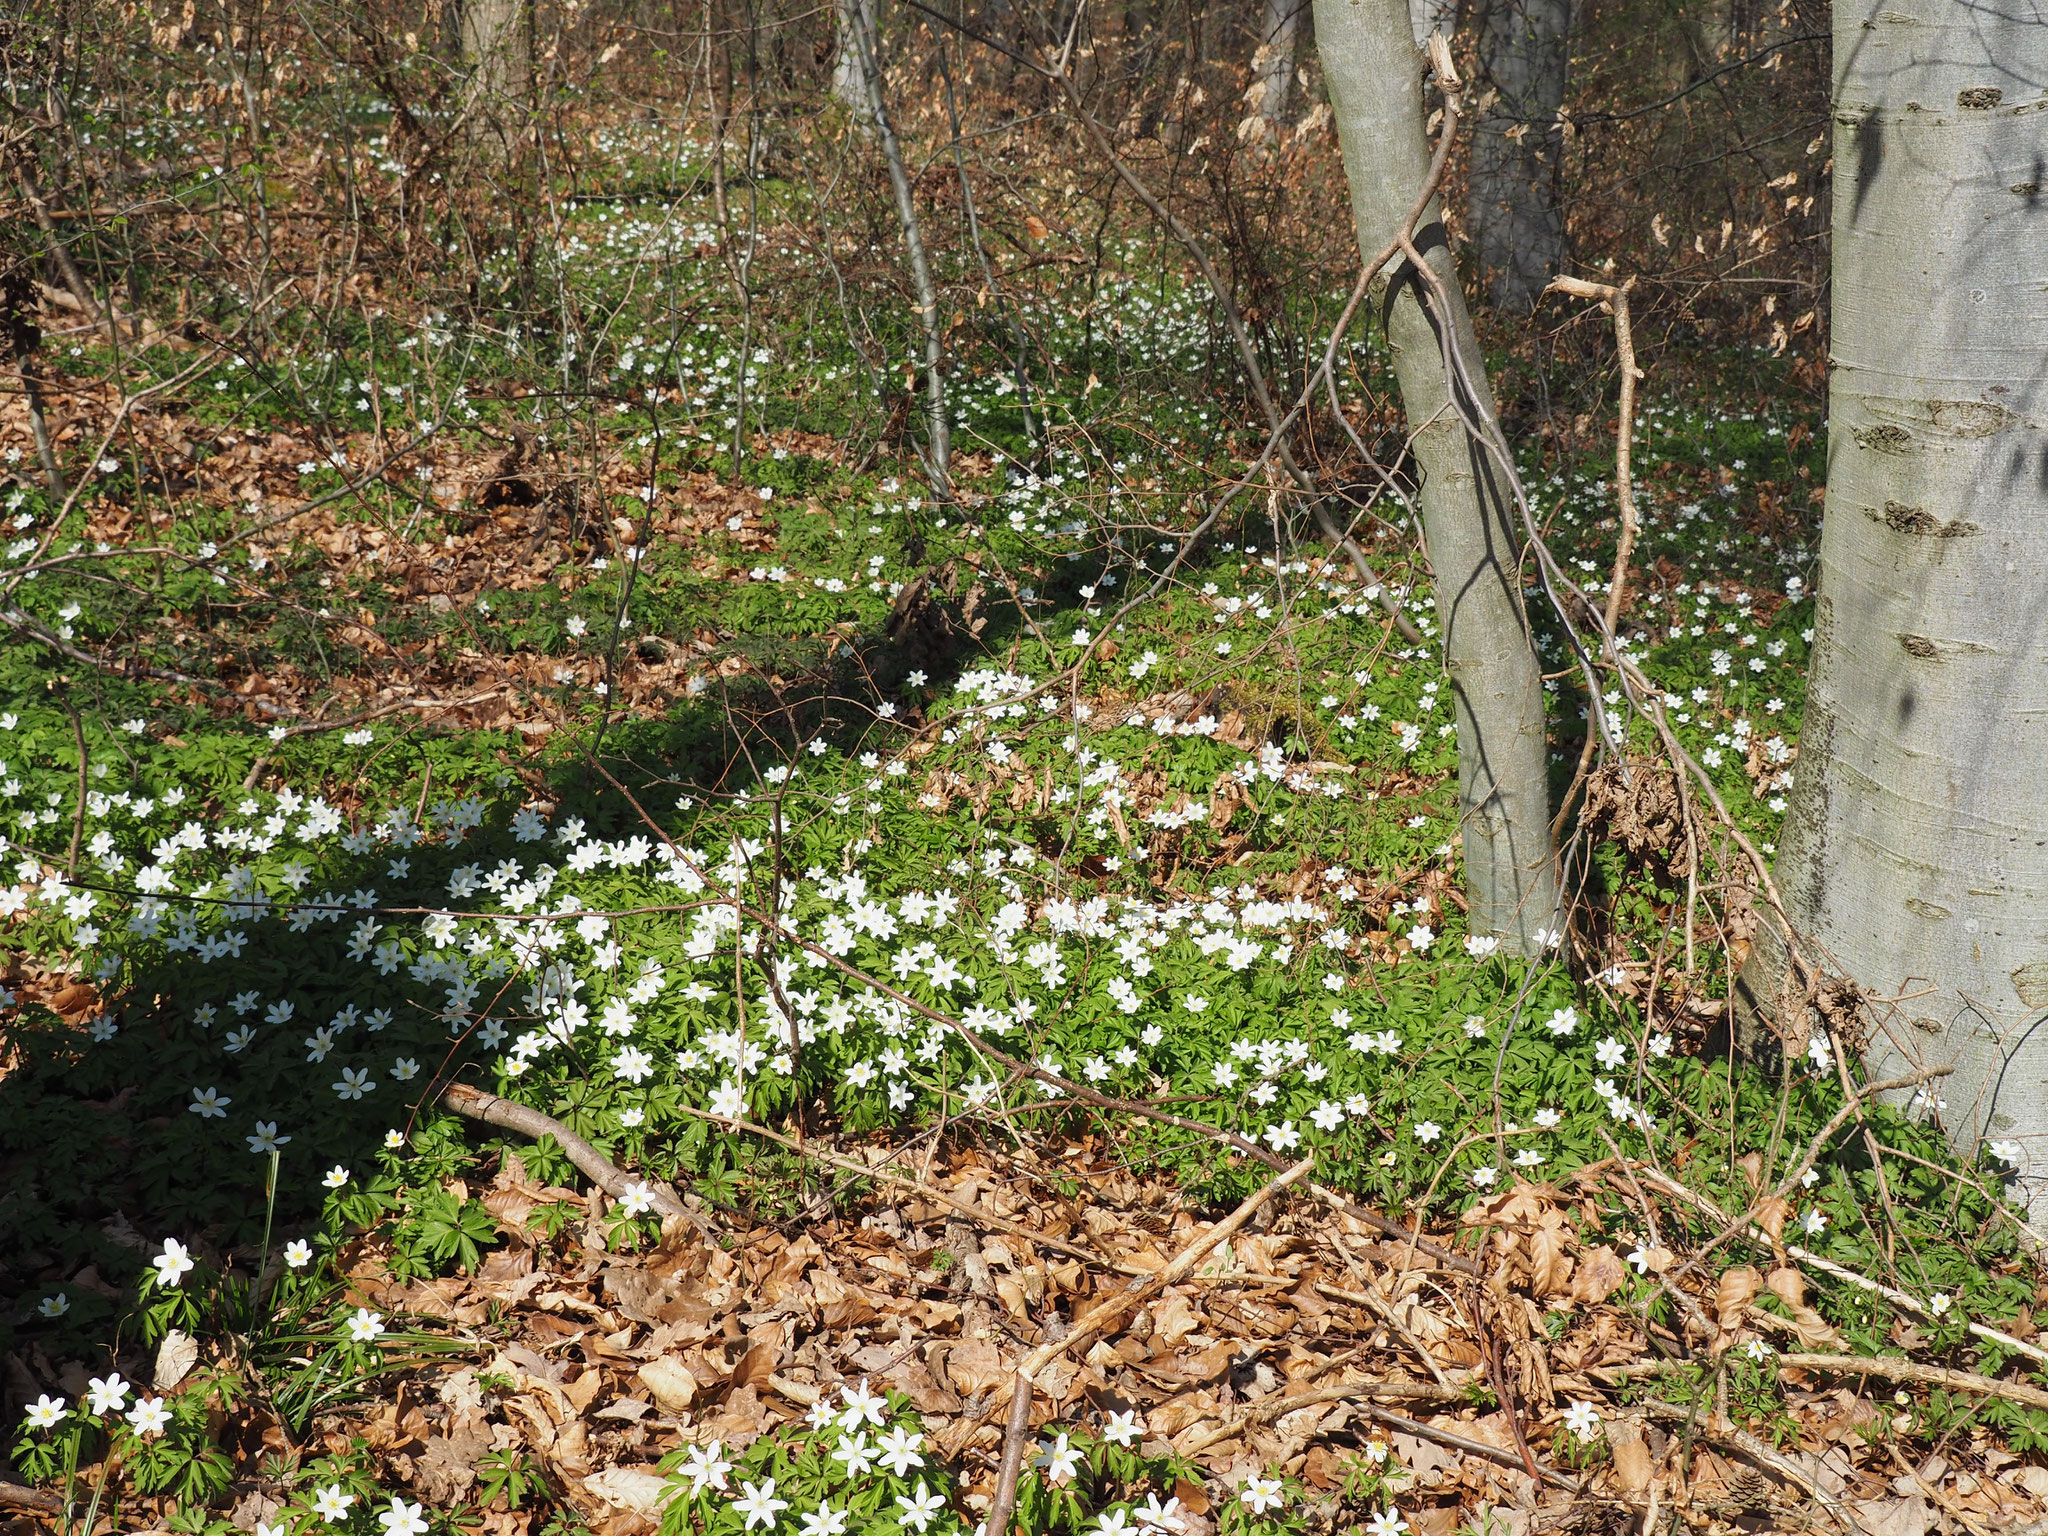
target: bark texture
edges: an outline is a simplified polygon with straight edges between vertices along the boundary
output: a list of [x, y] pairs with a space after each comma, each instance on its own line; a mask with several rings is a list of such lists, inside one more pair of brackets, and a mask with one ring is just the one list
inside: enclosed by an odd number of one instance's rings
[[525, 101], [532, 77], [531, 9], [528, 0], [463, 0], [459, 13], [463, 55], [470, 74], [471, 102], [490, 116], [504, 103]]
[[1470, 214], [1478, 258], [1492, 304], [1522, 312], [1530, 311], [1566, 257], [1565, 229], [1557, 198], [1557, 170], [1563, 140], [1557, 122], [1566, 87], [1571, 0], [1484, 0], [1479, 12], [1476, 41], [1483, 102], [1490, 100], [1478, 116], [1471, 145]]
[[943, 318], [914, 200], [914, 191], [887, 106], [873, 0], [851, 0], [847, 13], [861, 73], [868, 116], [889, 173], [917, 301], [917, 310], [925, 341], [927, 440], [923, 460], [929, 485], [938, 501], [950, 501], [950, 422], [946, 395]]
[[873, 0], [833, 0], [836, 31], [834, 65], [831, 81], [832, 94], [860, 124], [867, 126], [870, 113], [869, 97], [862, 59], [862, 40], [873, 31]]
[[[2048, 1205], [2048, 662], [2048, 223], [2042, 107], [2048, 80], [2048, 13], [2038, 1], [2003, 7], [1925, 0], [1906, 14], [1883, 0], [1845, 0], [1835, 8], [1836, 122], [1828, 489], [1809, 701], [1776, 876], [1795, 927], [1866, 990], [1897, 1001], [1867, 1050], [1873, 1074], [1952, 1062], [1958, 1069], [1939, 1090], [1948, 1133], [1966, 1151], [1982, 1136], [2018, 1139], [2030, 1166], [2033, 1210]], [[1766, 1009], [1780, 997], [1786, 957], [1782, 936], [1766, 926], [1744, 979]]]
[[[1458, 403], [1472, 420], [1493, 420], [1495, 410], [1439, 213], [1434, 203], [1421, 219], [1414, 241], [1448, 295], [1448, 313], [1425, 311], [1419, 276], [1398, 257], [1386, 274], [1384, 311], [1393, 362], [1422, 480], [1418, 495], [1437, 593], [1437, 613], [1456, 706], [1462, 828], [1472, 932], [1498, 936], [1507, 952], [1534, 953], [1557, 926], [1558, 896], [1549, 814], [1543, 691], [1521, 591], [1522, 539], [1491, 465], [1454, 404], [1438, 324], [1448, 326], [1467, 368]], [[1362, 252], [1377, 252], [1391, 239], [1426, 179], [1429, 156], [1424, 130], [1422, 71], [1406, 0], [1316, 0], [1314, 15], [1320, 60], [1329, 88]]]
[[1265, 143], [1276, 141], [1285, 128], [1295, 73], [1301, 20], [1310, 0], [1264, 0], [1259, 43], [1252, 60], [1252, 82], [1246, 94], [1253, 112], [1245, 121]]

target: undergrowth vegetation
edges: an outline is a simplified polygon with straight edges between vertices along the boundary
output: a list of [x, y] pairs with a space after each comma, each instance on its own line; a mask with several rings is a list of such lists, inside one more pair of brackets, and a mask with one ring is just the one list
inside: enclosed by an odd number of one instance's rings
[[[587, 167], [542, 236], [481, 255], [467, 294], [394, 284], [347, 306], [187, 295], [188, 335], [158, 292], [119, 325], [50, 323], [42, 389], [67, 413], [65, 487], [42, 473], [25, 411], [7, 416], [0, 895], [9, 961], [0, 1098], [0, 1345], [36, 1382], [12, 1465], [63, 1490], [67, 1523], [122, 1497], [154, 1498], [175, 1530], [220, 1529], [224, 1495], [254, 1465], [278, 1497], [259, 1527], [418, 1530], [559, 1501], [511, 1443], [491, 1449], [471, 1508], [421, 1511], [331, 1419], [434, 1359], [488, 1359], [502, 1313], [442, 1330], [365, 1306], [348, 1267], [369, 1250], [400, 1280], [430, 1282], [575, 1233], [596, 1253], [660, 1253], [659, 1184], [691, 1191], [692, 1210], [800, 1225], [819, 1210], [804, 1147], [1007, 1146], [1088, 1136], [1203, 1209], [1233, 1205], [1304, 1156], [1336, 1197], [1442, 1233], [1508, 1193], [1639, 1158], [1731, 1213], [1784, 1185], [1765, 1235], [1586, 1199], [1575, 1230], [1616, 1264], [1607, 1295], [1650, 1329], [1683, 1328], [1671, 1274], [1698, 1241], [1882, 1275], [1907, 1304], [1846, 1283], [1758, 1305], [1865, 1354], [1911, 1340], [1994, 1376], [2010, 1357], [1983, 1329], [2026, 1331], [2036, 1294], [2006, 1195], [2016, 1149], [1959, 1168], [1935, 1124], [1939, 1086], [1841, 1122], [1858, 1042], [1847, 1013], [1790, 1059], [1738, 1060], [1727, 995], [1752, 920], [1740, 853], [1685, 843], [1648, 728], [1568, 832], [1576, 915], [1543, 958], [1508, 958], [1463, 920], [1452, 716], [1424, 572], [1393, 525], [1366, 537], [1367, 574], [1251, 500], [1209, 517], [1258, 442], [1221, 370], [1215, 310], [1177, 252], [1134, 229], [1097, 240], [1086, 300], [1026, 272], [1085, 250], [1079, 224], [1017, 246], [989, 319], [960, 323], [954, 500], [930, 492], [908, 430], [914, 335], [901, 307], [854, 311], [840, 296], [877, 248], [824, 228], [828, 193], [794, 174], [751, 181], [737, 297], [734, 222], [671, 190], [704, 177], [705, 143], [603, 125], [602, 180]], [[1677, 733], [1765, 856], [1797, 761], [1821, 445], [1812, 407], [1774, 358], [1744, 346], [1653, 375], [1635, 460], [1644, 524], [1624, 628]], [[969, 1531], [962, 1479], [906, 1400], [857, 1385], [742, 1445], [700, 1441], [659, 1458], [666, 1533]], [[1094, 1405], [1048, 1439], [1018, 1507], [1031, 1531], [1181, 1530], [1202, 1471], [1122, 1411]], [[1600, 595], [1615, 541], [1611, 446], [1595, 431], [1527, 435], [1522, 467], [1558, 551]], [[196, 108], [136, 128], [82, 103], [73, 130], [187, 163], [177, 194], [195, 224], [263, 191], [264, 163]], [[564, 1145], [481, 1127], [442, 1098], [459, 1081], [544, 1113], [635, 1180], [589, 1210]], [[1658, 1390], [1768, 1426], [1784, 1412], [1768, 1346]], [[300, 129], [352, 122], [365, 185], [395, 190], [392, 104], [329, 84]], [[1301, 1480], [1251, 1476], [1213, 1514], [1233, 1534], [1305, 1530]], [[1561, 635], [1546, 635], [1557, 779], [1571, 782], [1587, 707]], [[1383, 1446], [1342, 1492], [1380, 1536], [1403, 1530]], [[1276, 351], [1305, 355], [1342, 300], [1324, 281], [1271, 324]], [[1368, 428], [1392, 392], [1380, 340], [1351, 344], [1345, 390]], [[511, 1220], [475, 1193], [512, 1162], [550, 1195]], [[2048, 1442], [2048, 1417], [2004, 1402], [1981, 1411], [2021, 1449]], [[278, 1431], [230, 1453], [222, 1428], [255, 1401]], [[1975, 1411], [1937, 1397], [1910, 1430], [1937, 1441]], [[417, 215], [404, 240], [446, 252], [465, 230]], [[141, 1389], [137, 1349], [194, 1352]], [[1501, 353], [1504, 378], [1541, 376], [1544, 359]]]

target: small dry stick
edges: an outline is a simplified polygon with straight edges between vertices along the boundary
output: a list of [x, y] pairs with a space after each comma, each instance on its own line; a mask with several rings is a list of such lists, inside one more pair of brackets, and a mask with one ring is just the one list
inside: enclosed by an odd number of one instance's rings
[[2024, 1384], [1894, 1357], [1866, 1357], [1837, 1354], [1785, 1353], [1776, 1358], [1781, 1367], [1825, 1372], [1842, 1376], [1859, 1376], [1945, 1388], [1949, 1390], [1999, 1398], [2039, 1409], [2048, 1409], [2048, 1391]]
[[[1613, 571], [1604, 611], [1604, 627], [1611, 648], [1624, 598], [1638, 519], [1633, 493], [1631, 465], [1633, 411], [1636, 381], [1644, 376], [1635, 363], [1627, 293], [1630, 282], [1619, 286], [1595, 283], [1564, 275], [1553, 279], [1549, 290], [1600, 302], [1613, 313], [1617, 352], [1621, 368], [1616, 436], [1616, 462], [1615, 479], [1620, 528]], [[1572, 784], [1573, 792], [1587, 771], [1605, 715], [1596, 699]], [[1552, 832], [1562, 823], [1574, 796], [1568, 790]]]
[[637, 1180], [560, 1122], [531, 1107], [495, 1096], [466, 1084], [453, 1083], [442, 1093], [443, 1106], [462, 1116], [532, 1137], [553, 1136], [573, 1165], [609, 1196], [620, 1199], [631, 1184], [641, 1183], [650, 1194], [653, 1208], [664, 1216], [673, 1216], [707, 1231], [705, 1220], [689, 1209], [666, 1183], [658, 1179]]
[[1379, 1398], [1440, 1403], [1464, 1402], [1467, 1394], [1462, 1389], [1415, 1381], [1366, 1380], [1331, 1384], [1284, 1397], [1269, 1398], [1207, 1432], [1181, 1453], [1190, 1456], [1238, 1435], [1253, 1424], [1269, 1424], [1297, 1410], [1322, 1404], [1366, 1398]]
[[1032, 1383], [1021, 1370], [1016, 1375], [1005, 1434], [997, 1484], [984, 1527], [989, 1536], [1008, 1536], [1025, 1444], [1028, 1438]]

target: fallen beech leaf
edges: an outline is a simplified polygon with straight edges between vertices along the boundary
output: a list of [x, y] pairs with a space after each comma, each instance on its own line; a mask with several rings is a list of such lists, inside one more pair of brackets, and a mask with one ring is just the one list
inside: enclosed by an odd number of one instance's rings
[[1765, 1280], [1765, 1286], [1770, 1293], [1789, 1307], [1805, 1306], [1805, 1281], [1802, 1273], [1795, 1268], [1787, 1266], [1780, 1266], [1772, 1270]]
[[1589, 1250], [1583, 1257], [1573, 1277], [1569, 1294], [1571, 1300], [1588, 1305], [1598, 1305], [1623, 1283], [1627, 1272], [1623, 1262], [1611, 1247], [1601, 1246]]
[[1761, 1288], [1763, 1277], [1751, 1266], [1736, 1266], [1724, 1272], [1718, 1282], [1715, 1305], [1719, 1323], [1723, 1330], [1732, 1330], [1740, 1323], [1744, 1310]]
[[1758, 1200], [1753, 1207], [1751, 1214], [1753, 1220], [1764, 1229], [1774, 1245], [1781, 1245], [1784, 1224], [1791, 1214], [1791, 1207], [1788, 1201], [1776, 1195], [1771, 1195]]
[[1654, 1471], [1654, 1464], [1639, 1424], [1628, 1418], [1616, 1418], [1609, 1421], [1604, 1429], [1611, 1452], [1615, 1477], [1624, 1493], [1641, 1493], [1649, 1487]]
[[181, 1330], [171, 1329], [164, 1337], [157, 1351], [153, 1375], [154, 1388], [160, 1393], [167, 1392], [183, 1381], [197, 1363], [199, 1355], [198, 1343], [193, 1336]]
[[1804, 1277], [1797, 1269], [1782, 1266], [1773, 1270], [1767, 1278], [1766, 1287], [1786, 1308], [1802, 1345], [1810, 1349], [1834, 1350], [1844, 1348], [1847, 1341], [1816, 1310], [1806, 1303]]
[[1549, 1296], [1563, 1291], [1571, 1268], [1571, 1261], [1565, 1256], [1563, 1236], [1556, 1228], [1540, 1228], [1529, 1236], [1529, 1265], [1532, 1290], [1539, 1296]]
[[675, 1413], [688, 1412], [700, 1391], [697, 1378], [679, 1358], [669, 1355], [644, 1363], [638, 1369], [638, 1379], [661, 1407]]
[[611, 1467], [584, 1478], [581, 1483], [584, 1489], [606, 1504], [645, 1515], [658, 1515], [666, 1499], [680, 1488], [680, 1484], [672, 1485], [663, 1477], [644, 1471], [619, 1467]]
[[781, 1350], [775, 1343], [763, 1342], [754, 1344], [748, 1349], [734, 1368], [730, 1384], [736, 1389], [764, 1384], [781, 1361]]

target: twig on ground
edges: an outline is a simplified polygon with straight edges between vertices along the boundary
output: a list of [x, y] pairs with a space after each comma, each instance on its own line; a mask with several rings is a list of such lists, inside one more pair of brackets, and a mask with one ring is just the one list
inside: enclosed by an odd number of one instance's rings
[[1895, 1357], [1865, 1357], [1839, 1354], [1785, 1353], [1777, 1356], [1780, 1367], [1826, 1372], [1834, 1375], [1873, 1377], [2004, 1399], [2038, 1409], [2048, 1409], [2048, 1391], [2028, 1385]]
[[[1732, 1450], [1744, 1458], [1774, 1473], [1802, 1490], [1850, 1536], [1860, 1536], [1859, 1530], [1839, 1500], [1788, 1459], [1748, 1433], [1733, 1427], [1723, 1430], [1695, 1425], [1700, 1438]], [[1691, 1421], [1697, 1416], [1695, 1409], [1650, 1399], [1641, 1406], [1654, 1417]]]
[[[1427, 1439], [1459, 1451], [1486, 1459], [1525, 1475], [1529, 1472], [1520, 1455], [1368, 1404], [1360, 1404], [1359, 1409], [1365, 1415], [1400, 1432]], [[1576, 1495], [1583, 1491], [1583, 1485], [1537, 1462], [1536, 1475], [1539, 1479]]]
[[1901, 1456], [1896, 1442], [1888, 1440], [1886, 1444], [1887, 1453], [1904, 1478], [1910, 1479], [1909, 1487], [1916, 1485], [1925, 1491], [1936, 1504], [1974, 1536], [1989, 1536], [1984, 1526], [1973, 1520], [1942, 1492], [1938, 1480], [1922, 1480], [1913, 1467]]
[[1299, 1409], [1335, 1402], [1374, 1397], [1436, 1403], [1463, 1402], [1467, 1397], [1465, 1390], [1426, 1382], [1375, 1380], [1336, 1383], [1281, 1397], [1273, 1397], [1243, 1409], [1181, 1451], [1190, 1456], [1238, 1435], [1254, 1424], [1269, 1424]]
[[573, 1165], [609, 1196], [621, 1199], [629, 1185], [640, 1183], [650, 1192], [653, 1208], [664, 1216], [673, 1216], [708, 1232], [708, 1224], [695, 1212], [691, 1211], [665, 1182], [657, 1178], [638, 1180], [609, 1160], [598, 1149], [557, 1120], [536, 1109], [497, 1096], [463, 1083], [452, 1083], [441, 1094], [441, 1103], [455, 1114], [532, 1137], [553, 1136]]

